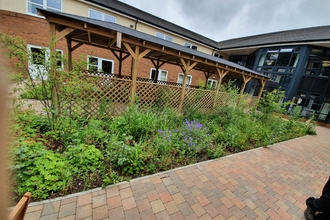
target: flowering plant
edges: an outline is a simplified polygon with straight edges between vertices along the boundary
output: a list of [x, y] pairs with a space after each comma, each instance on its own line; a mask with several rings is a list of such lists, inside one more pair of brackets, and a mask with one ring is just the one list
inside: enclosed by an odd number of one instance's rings
[[212, 138], [209, 134], [208, 128], [196, 120], [190, 121], [187, 119], [182, 123], [182, 127], [174, 130], [158, 130], [158, 134], [161, 135], [161, 143], [159, 144], [161, 153], [165, 153], [169, 148], [174, 148], [180, 151], [181, 154], [193, 156], [200, 152], [208, 147], [212, 139]]

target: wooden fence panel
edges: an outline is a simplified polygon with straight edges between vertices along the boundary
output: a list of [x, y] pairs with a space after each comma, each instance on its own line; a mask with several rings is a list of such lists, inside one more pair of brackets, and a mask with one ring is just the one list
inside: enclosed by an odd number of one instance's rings
[[[119, 78], [115, 75], [98, 74], [94, 75], [89, 73], [84, 77], [92, 77], [96, 80], [91, 81], [94, 83], [91, 88], [83, 90], [79, 96], [70, 98], [67, 102], [66, 108], [68, 108], [72, 114], [87, 117], [118, 116], [125, 112], [130, 101], [130, 92], [132, 83], [130, 77], [121, 77]], [[138, 78], [136, 92], [135, 91], [140, 108], [143, 109], [160, 108], [166, 106], [176, 109], [178, 109], [182, 88], [180, 85], [176, 85], [169, 83], [169, 85], [165, 84], [153, 83], [152, 81]], [[226, 106], [236, 107], [245, 97], [238, 94], [232, 94], [220, 92], [216, 95], [216, 91], [212, 90], [197, 89], [188, 87], [185, 92], [183, 110], [193, 109], [203, 113], [211, 112], [215, 108]], [[250, 97], [246, 101], [246, 108], [255, 107], [259, 98], [255, 97]]]

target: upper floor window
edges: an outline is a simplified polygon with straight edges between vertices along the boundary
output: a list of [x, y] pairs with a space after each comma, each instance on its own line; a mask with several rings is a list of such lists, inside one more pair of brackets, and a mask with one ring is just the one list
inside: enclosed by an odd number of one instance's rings
[[159, 32], [156, 32], [156, 37], [164, 39], [168, 41], [172, 41], [171, 42], [173, 41], [173, 37], [169, 36]]
[[190, 48], [196, 50], [197, 50], [197, 46], [190, 43], [185, 42], [184, 46], [188, 48]]
[[54, 10], [58, 11], [62, 11], [62, 0], [27, 0], [28, 8], [28, 13], [32, 14], [37, 15], [37, 8], [44, 9]]
[[110, 22], [116, 23], [116, 17], [110, 15], [93, 9], [89, 9], [89, 17], [94, 19]]
[[214, 52], [213, 56], [223, 59], [224, 58], [223, 55], [220, 54], [216, 52]]

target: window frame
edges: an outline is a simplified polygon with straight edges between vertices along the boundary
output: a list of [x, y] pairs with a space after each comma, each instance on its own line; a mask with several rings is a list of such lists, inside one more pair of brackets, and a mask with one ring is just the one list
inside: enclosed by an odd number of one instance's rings
[[28, 6], [32, 5], [43, 6], [39, 8], [46, 9], [46, 10], [48, 9], [55, 10], [61, 12], [63, 11], [63, 0], [59, 0], [61, 5], [60, 9], [55, 8], [51, 7], [48, 7], [47, 5], [48, 1], [52, 1], [50, 0], [42, 0], [42, 5], [38, 4], [39, 3], [31, 2], [34, 0], [26, 0], [26, 10], [27, 14], [34, 16], [35, 16], [39, 17], [44, 18], [43, 16], [39, 16], [39, 15], [32, 12], [32, 11], [31, 9], [31, 13], [29, 9], [31, 8]]
[[184, 48], [185, 47], [195, 50], [198, 50], [198, 46], [188, 42], [185, 42], [184, 44]]
[[[173, 37], [170, 36], [165, 34], [158, 31], [157, 30], [155, 36], [161, 39], [171, 42], [173, 42]], [[166, 37], [171, 39], [172, 40], [166, 39], [166, 38]], [[160, 35], [163, 37], [158, 36]]]
[[[157, 81], [167, 82], [168, 74], [168, 70], [158, 69], [158, 74]], [[160, 77], [161, 77], [160, 73], [162, 72], [166, 72], [166, 78], [165, 76], [166, 79], [165, 80], [161, 80]], [[150, 74], [149, 79], [153, 80], [152, 77], [152, 72], [153, 70], [156, 71], [156, 68], [151, 68], [150, 70]]]
[[224, 56], [217, 52], [213, 52], [213, 56], [221, 59], [224, 59]]
[[[211, 82], [211, 88], [209, 89], [216, 89], [218, 84], [218, 80], [212, 79], [208, 79], [207, 82], [207, 89], [209, 86], [209, 82]], [[212, 87], [213, 83], [215, 83], [215, 87], [214, 88]]]
[[[110, 74], [114, 74], [114, 67], [115, 63], [114, 60], [109, 59], [101, 57], [90, 55], [88, 56], [87, 57], [87, 67], [88, 71], [91, 65], [92, 66], [89, 62], [89, 59], [92, 58], [96, 58], [98, 60], [97, 69], [96, 71], [99, 72], [109, 73], [108, 72], [104, 72], [103, 68], [102, 70], [102, 61], [112, 62], [110, 63], [112, 63], [111, 70]], [[93, 66], [95, 66], [94, 64]], [[99, 68], [100, 66], [101, 68]]]
[[[33, 63], [30, 62], [33, 61], [33, 58], [29, 57], [33, 54], [32, 53], [31, 49], [34, 48], [40, 50], [45, 50], [44, 58], [45, 58], [44, 62], [46, 63], [49, 59], [50, 55], [50, 49], [46, 47], [36, 45], [28, 44], [27, 45], [29, 58], [28, 56], [28, 65], [29, 73], [32, 79], [35, 80], [37, 75], [33, 75], [34, 70], [35, 71], [39, 71], [42, 67], [40, 66], [44, 66], [43, 64]], [[56, 52], [60, 52], [62, 57], [61, 61], [60, 59], [61, 65], [57, 67], [59, 68], [57, 69], [64, 69], [64, 65], [63, 60], [64, 55], [63, 50], [57, 49], [56, 48]], [[47, 80], [49, 76], [45, 75], [44, 75], [43, 80]]]
[[[183, 73], [178, 73], [177, 83], [183, 85], [184, 75]], [[192, 75], [188, 75], [187, 77], [188, 83], [187, 82], [186, 86], [191, 86], [192, 79]], [[183, 82], [179, 82], [179, 77], [182, 76], [183, 76], [182, 81]]]
[[92, 9], [94, 8], [89, 8], [88, 11], [88, 17], [93, 19], [100, 20], [100, 19], [95, 18], [91, 17], [91, 11], [94, 11], [101, 14], [101, 21], [111, 22], [113, 21], [107, 21], [103, 18], [105, 18], [105, 15], [113, 18], [114, 19], [113, 23], [117, 23], [117, 18], [114, 16], [103, 12], [98, 10]]

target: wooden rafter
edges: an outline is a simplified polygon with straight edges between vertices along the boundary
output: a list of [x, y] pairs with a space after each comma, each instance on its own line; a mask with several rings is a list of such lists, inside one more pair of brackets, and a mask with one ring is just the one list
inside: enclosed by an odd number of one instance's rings
[[[166, 60], [166, 62], [177, 65], [182, 66], [181, 59], [188, 60], [198, 63], [193, 68], [197, 70], [208, 71], [217, 68], [228, 71], [232, 74], [243, 75], [247, 76], [249, 75], [256, 79], [267, 80], [269, 78], [243, 71], [234, 67], [223, 64], [187, 53], [170, 48], [154, 43], [139, 39], [133, 36], [129, 36], [122, 34], [122, 42], [134, 46], [138, 46], [145, 49], [146, 54], [141, 54], [142, 57], [145, 57], [150, 59], [152, 55], [157, 53], [156, 57], [154, 56], [153, 58], [161, 58], [162, 60]], [[70, 21], [69, 19], [63, 19], [47, 15], [47, 21], [61, 25], [61, 27], [66, 26], [67, 28], [72, 28], [78, 31], [83, 31], [92, 34], [107, 37], [112, 40], [107, 43], [106, 47], [115, 47], [115, 40], [117, 36], [115, 31], [112, 31], [105, 28], [98, 28], [86, 23]], [[88, 43], [95, 46], [102, 47], [102, 45], [98, 45], [93, 43], [90, 35], [88, 41], [76, 38], [75, 41], [85, 44]], [[147, 54], [152, 51], [150, 58]], [[69, 31], [72, 35], [74, 34]], [[63, 29], [68, 30], [70, 29]]]

